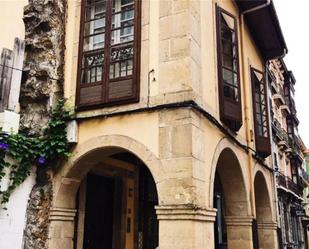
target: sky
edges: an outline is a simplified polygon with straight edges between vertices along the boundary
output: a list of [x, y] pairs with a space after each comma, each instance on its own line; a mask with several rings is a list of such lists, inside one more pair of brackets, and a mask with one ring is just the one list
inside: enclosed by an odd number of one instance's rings
[[284, 58], [288, 69], [293, 71], [293, 73], [296, 79], [295, 92], [295, 99], [298, 119], [300, 120], [299, 129], [299, 133], [305, 144], [309, 149], [309, 62], [309, 27], [308, 29], [309, 21], [309, 0], [274, 0], [274, 2], [281, 27], [288, 49], [288, 53]]

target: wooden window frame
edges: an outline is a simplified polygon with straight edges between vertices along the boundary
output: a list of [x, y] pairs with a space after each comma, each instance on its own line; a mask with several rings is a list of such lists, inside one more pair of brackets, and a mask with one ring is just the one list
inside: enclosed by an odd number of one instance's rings
[[[250, 67], [252, 97], [254, 128], [256, 150], [258, 155], [264, 158], [268, 157], [271, 153], [270, 135], [269, 122], [268, 101], [266, 80], [265, 73], [252, 67]], [[265, 105], [266, 111], [266, 126], [264, 126], [266, 128], [267, 136], [260, 135], [258, 131], [259, 127], [258, 121], [257, 120], [256, 99], [256, 92], [257, 90], [255, 86], [255, 73], [261, 74], [262, 78], [263, 79], [259, 80], [259, 85], [262, 82], [264, 89], [264, 103], [260, 103], [260, 106], [261, 105]], [[260, 97], [259, 99], [260, 102], [262, 101]], [[260, 115], [263, 116], [262, 112]], [[263, 123], [262, 125], [262, 129], [263, 129]]]
[[[133, 75], [117, 78], [118, 81], [122, 81], [128, 79], [132, 79], [132, 95], [118, 98], [110, 98], [108, 97], [110, 83], [114, 81], [109, 78], [110, 73], [109, 68], [111, 64], [111, 34], [113, 29], [111, 20], [113, 15], [112, 8], [113, 0], [106, 0], [105, 28], [104, 47], [97, 50], [103, 50], [104, 59], [102, 69], [102, 80], [98, 82], [82, 84], [81, 80], [83, 57], [85, 53], [95, 52], [95, 50], [87, 51], [83, 52], [84, 42], [84, 37], [86, 9], [86, 0], [81, 0], [81, 10], [80, 27], [79, 40], [78, 63], [76, 93], [76, 104], [77, 110], [85, 110], [124, 104], [135, 103], [139, 101], [140, 83], [140, 62], [141, 40], [141, 4], [142, 0], [134, 0], [134, 26], [133, 24], [134, 31], [133, 48], [134, 52], [133, 59]], [[101, 99], [90, 103], [81, 104], [81, 89], [89, 87], [94, 87], [97, 86], [102, 86], [101, 95]], [[125, 44], [125, 42], [117, 44]]]
[[[241, 128], [242, 124], [242, 115], [241, 96], [240, 75], [238, 39], [238, 25], [237, 18], [233, 15], [220, 7], [216, 4], [216, 16], [217, 48], [218, 84], [220, 117], [221, 121], [231, 129], [236, 132]], [[223, 66], [223, 48], [222, 41], [223, 39], [221, 34], [222, 26], [222, 14], [226, 15], [230, 17], [234, 20], [234, 27], [233, 31], [235, 34], [235, 40], [232, 44], [232, 46], [235, 46], [235, 56], [231, 55], [233, 63], [235, 59], [236, 69], [231, 70], [233, 75], [236, 74], [237, 78], [237, 86], [233, 87], [236, 88], [238, 93], [238, 100], [234, 100], [228, 97], [224, 97], [224, 91]]]

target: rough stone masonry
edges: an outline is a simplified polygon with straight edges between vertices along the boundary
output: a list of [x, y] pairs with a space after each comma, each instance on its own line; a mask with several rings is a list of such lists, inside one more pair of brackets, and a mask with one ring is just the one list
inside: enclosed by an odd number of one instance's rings
[[[66, 0], [29, 0], [29, 4], [24, 8], [25, 38], [25, 58], [23, 79], [21, 87], [20, 99], [21, 129], [30, 135], [34, 133], [40, 133], [49, 120], [49, 110], [59, 98], [63, 97], [63, 77], [65, 24]], [[47, 249], [49, 218], [49, 213], [52, 200], [52, 172], [46, 172], [46, 169], [37, 169], [37, 181], [31, 192], [27, 208], [26, 217], [26, 224], [24, 232], [23, 245], [23, 249]]]

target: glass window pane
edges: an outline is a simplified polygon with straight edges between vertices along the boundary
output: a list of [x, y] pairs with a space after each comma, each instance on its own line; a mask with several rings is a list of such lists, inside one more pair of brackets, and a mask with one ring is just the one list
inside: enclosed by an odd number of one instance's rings
[[105, 18], [101, 18], [103, 19], [99, 19], [91, 21], [85, 23], [84, 35], [86, 36], [94, 34], [96, 34], [100, 33], [105, 32]]
[[[113, 10], [117, 13], [112, 16], [112, 26], [111, 43], [112, 45], [127, 42], [133, 41], [134, 39], [134, 9], [133, 9], [129, 6], [123, 7], [121, 6], [119, 1], [117, 1], [113, 4], [115, 4], [115, 10]], [[117, 8], [118, 5], [118, 10]]]
[[111, 51], [110, 66], [110, 79], [112, 79], [120, 77], [124, 77], [129, 76], [133, 74], [133, 62], [134, 50], [132, 45], [129, 45], [125, 46], [121, 46], [113, 47]]
[[229, 84], [237, 87], [238, 85], [237, 77], [237, 73], [235, 73], [227, 69], [223, 68], [223, 80]]
[[237, 60], [234, 58], [226, 54], [223, 54], [223, 66], [224, 66], [231, 69], [232, 70], [236, 72], [238, 71], [237, 66]]
[[222, 21], [225, 25], [227, 25], [230, 29], [234, 30], [235, 28], [235, 22], [234, 18], [224, 13], [221, 13]]
[[95, 49], [99, 49], [104, 48], [105, 34], [103, 33], [104, 34], [100, 34], [84, 38], [84, 50], [85, 52], [90, 51]]
[[102, 80], [103, 74], [103, 69], [104, 55], [102, 50], [100, 53], [94, 54], [93, 53], [85, 54], [84, 55], [82, 66], [84, 68], [81, 82], [84, 83], [92, 83], [97, 82]]
[[238, 89], [235, 87], [228, 84], [224, 84], [223, 89], [223, 93], [224, 97], [230, 98], [231, 100], [238, 101]]
[[99, 1], [91, 0], [93, 1], [88, 1], [89, 6], [86, 6], [85, 20], [84, 31], [84, 48], [83, 46], [84, 51], [89, 51], [102, 48], [104, 47], [105, 37], [105, 22], [106, 6], [106, 2], [104, 1]]

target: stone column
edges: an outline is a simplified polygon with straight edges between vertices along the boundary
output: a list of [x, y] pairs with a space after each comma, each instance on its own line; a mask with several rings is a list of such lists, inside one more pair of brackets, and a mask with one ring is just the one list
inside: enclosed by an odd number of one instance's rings
[[231, 249], [253, 249], [253, 245], [252, 226], [252, 222], [253, 218], [249, 216], [245, 217], [237, 216], [228, 216], [224, 218], [227, 226], [227, 230], [228, 248]]
[[277, 223], [273, 222], [258, 222], [258, 231], [259, 245], [259, 249], [278, 249], [277, 232]]
[[62, 248], [69, 249], [73, 249], [74, 227], [74, 219], [76, 214], [76, 210], [74, 209], [60, 208], [55, 208], [57, 207], [51, 209], [50, 216], [50, 222], [48, 242], [48, 249], [58, 249]]
[[171, 205], [167, 206], [156, 206], [158, 221], [159, 219], [159, 249], [169, 249], [173, 248], [182, 249], [214, 249], [214, 224], [216, 213], [216, 209], [204, 209], [191, 205]]

